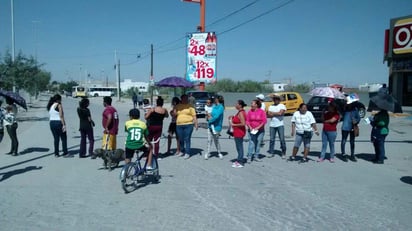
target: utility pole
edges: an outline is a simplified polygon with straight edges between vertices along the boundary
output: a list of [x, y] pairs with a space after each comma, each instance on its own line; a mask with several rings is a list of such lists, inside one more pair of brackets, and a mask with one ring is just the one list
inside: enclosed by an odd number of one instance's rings
[[[37, 29], [37, 24], [41, 22], [37, 20], [33, 20], [32, 22], [33, 26], [34, 40], [34, 45], [35, 49], [34, 50], [34, 54], [36, 65], [37, 67], [37, 47], [38, 41], [37, 43], [38, 38]], [[36, 100], [38, 95], [37, 84], [37, 79], [36, 79], [34, 83], [35, 85], [35, 98]], [[39, 78], [38, 77], [37, 72], [35, 75], [35, 78]], [[31, 101], [31, 96], [30, 99]]]
[[[14, 24], [14, 0], [11, 0], [11, 29], [12, 47], [12, 62], [14, 66], [15, 58], [15, 41]], [[13, 92], [16, 92], [16, 88], [15, 73], [13, 73]]]
[[115, 63], [116, 73], [117, 85], [117, 89], [118, 101], [120, 102], [121, 99], [120, 94], [121, 93], [120, 88], [120, 59], [118, 59], [117, 58], [117, 51], [115, 49], [115, 62], [116, 60], [117, 59], [117, 63], [116, 65]]
[[[197, 28], [197, 30], [201, 32], [205, 32], [205, 25], [206, 5], [206, 0], [182, 0], [186, 2], [199, 3], [200, 5], [200, 24]], [[205, 88], [205, 82], [200, 82], [199, 85], [199, 90], [204, 90]]]
[[153, 106], [153, 93], [154, 81], [153, 64], [153, 44], [151, 44], [151, 60], [150, 77], [150, 81], [149, 81], [151, 92], [151, 103]]

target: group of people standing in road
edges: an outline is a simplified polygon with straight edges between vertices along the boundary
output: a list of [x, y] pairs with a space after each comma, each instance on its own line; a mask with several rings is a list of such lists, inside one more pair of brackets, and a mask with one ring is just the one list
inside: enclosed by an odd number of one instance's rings
[[[267, 158], [271, 158], [279, 154], [282, 159], [286, 159], [286, 153], [287, 149], [285, 139], [284, 116], [286, 109], [278, 95], [273, 95], [273, 104], [264, 110], [263, 95], [258, 95], [251, 103], [249, 111], [245, 112], [246, 103], [242, 100], [237, 101], [235, 107], [237, 111], [234, 115], [229, 115], [230, 133], [234, 138], [237, 155], [236, 161], [233, 162], [232, 167], [237, 168], [243, 167], [245, 162], [243, 145], [246, 134], [249, 138], [246, 156], [248, 162], [261, 162], [260, 155], [266, 124], [269, 124], [269, 132], [270, 138]], [[155, 155], [159, 156], [160, 152], [159, 141], [161, 137], [164, 119], [170, 116], [171, 120], [168, 130], [167, 154], [172, 154], [171, 146], [174, 135], [177, 142], [175, 155], [188, 159], [192, 154], [191, 139], [193, 131], [198, 129], [198, 122], [195, 109], [189, 102], [189, 96], [184, 94], [179, 98], [175, 96], [172, 100], [172, 107], [170, 111], [163, 107], [164, 101], [162, 97], [157, 98], [155, 106], [147, 107], [144, 112], [145, 123], [147, 127], [142, 129], [147, 129], [147, 137], [140, 141]], [[329, 145], [330, 154], [328, 159], [331, 163], [335, 162], [335, 143], [337, 135], [337, 123], [342, 120], [342, 130], [341, 151], [344, 161], [350, 160], [355, 162], [355, 139], [357, 135], [355, 129], [360, 120], [358, 111], [349, 101], [345, 106], [343, 115], [339, 113], [337, 104], [332, 99], [323, 115], [322, 129], [321, 133], [322, 145], [318, 162], [326, 160], [326, 150]], [[291, 136], [295, 137], [291, 156], [287, 160], [296, 161], [299, 148], [303, 144], [303, 158], [299, 158], [301, 162], [307, 162], [311, 141], [313, 134], [320, 135], [316, 122], [311, 112], [307, 108], [303, 102], [292, 116]], [[221, 95], [208, 100], [205, 107], [208, 132], [207, 144], [204, 159], [210, 159], [213, 143], [216, 148], [218, 157], [223, 160], [222, 147], [220, 137], [223, 129], [224, 111], [224, 100]], [[61, 103], [61, 95], [52, 96], [47, 106], [50, 117], [50, 126], [54, 139], [54, 156], [59, 157], [59, 143], [61, 139], [63, 150], [63, 156], [70, 156], [67, 149], [67, 142], [66, 127], [63, 110]], [[93, 158], [94, 138], [93, 128], [95, 125], [88, 107], [90, 101], [84, 97], [79, 103], [77, 111], [80, 122], [79, 130], [81, 136], [79, 158], [87, 157], [86, 152]], [[111, 104], [111, 97], [103, 97], [104, 108], [102, 122], [104, 130], [102, 145], [106, 150], [115, 150], [119, 119], [117, 111]], [[385, 156], [384, 143], [388, 130], [389, 117], [387, 111], [382, 110], [371, 119], [373, 128], [371, 137], [376, 153], [375, 163], [382, 163]], [[130, 111], [130, 120], [140, 120], [140, 112]], [[276, 135], [280, 143], [280, 152], [275, 152], [275, 145]], [[345, 147], [348, 137], [350, 144], [350, 155], [346, 155]], [[88, 139], [89, 149], [85, 148]]]
[[[67, 142], [67, 134], [66, 121], [64, 116], [64, 112], [62, 104], [62, 99], [61, 95], [57, 94], [50, 98], [47, 107], [49, 115], [49, 121], [50, 129], [52, 133], [54, 141], [54, 153], [55, 157], [60, 157], [59, 148], [60, 140], [62, 144], [62, 157], [72, 157], [68, 151]], [[90, 103], [88, 98], [82, 98], [77, 109], [77, 113], [79, 118], [80, 144], [79, 157], [82, 158], [89, 156], [93, 159], [97, 157], [93, 154], [94, 149], [94, 133], [93, 128], [95, 124], [92, 118], [91, 113], [88, 107]], [[102, 124], [104, 131], [102, 145], [106, 150], [116, 150], [116, 138], [118, 131], [118, 126], [119, 120], [117, 110], [111, 106], [112, 101], [111, 97], [104, 97], [103, 100], [104, 110], [102, 114]], [[90, 147], [87, 150], [87, 139]], [[89, 155], [85, 155], [87, 151]]]
[[[238, 100], [235, 107], [238, 111], [234, 116], [229, 116], [229, 124], [232, 128], [236, 147], [238, 154], [237, 160], [231, 166], [237, 168], [243, 167], [244, 161], [243, 140], [247, 133], [249, 140], [247, 155], [247, 161], [250, 162], [254, 161], [259, 162], [260, 149], [265, 132], [265, 124], [269, 123], [270, 140], [269, 141], [268, 158], [275, 157], [275, 139], [278, 135], [280, 143], [280, 155], [282, 159], [286, 159], [286, 147], [284, 125], [284, 115], [286, 111], [286, 106], [280, 103], [280, 97], [277, 95], [273, 95], [273, 104], [265, 111], [263, 101], [264, 96], [260, 94], [251, 103], [250, 110], [246, 113], [244, 109], [246, 105], [243, 100]], [[335, 143], [337, 135], [337, 124], [342, 120], [342, 137], [340, 145], [342, 157], [345, 162], [349, 159], [355, 163], [357, 160], [355, 154], [355, 139], [359, 134], [358, 125], [360, 121], [359, 111], [352, 104], [353, 101], [348, 97], [342, 115], [340, 114], [337, 104], [331, 99], [326, 110], [323, 115], [322, 129], [321, 134], [322, 146], [320, 154], [317, 162], [323, 162], [326, 158], [326, 152], [328, 145], [330, 150], [329, 162], [335, 163]], [[320, 135], [315, 119], [311, 112], [307, 110], [307, 105], [303, 102], [292, 116], [291, 136], [295, 138], [291, 155], [288, 160], [293, 162], [296, 158], [300, 145], [304, 146], [302, 162], [307, 162], [311, 141], [313, 134]], [[380, 110], [377, 114], [370, 119], [372, 127], [371, 140], [374, 144], [375, 154], [374, 163], [382, 164], [385, 157], [384, 141], [388, 133], [389, 116], [387, 110]], [[345, 147], [349, 136], [350, 146], [350, 156], [346, 155]]]

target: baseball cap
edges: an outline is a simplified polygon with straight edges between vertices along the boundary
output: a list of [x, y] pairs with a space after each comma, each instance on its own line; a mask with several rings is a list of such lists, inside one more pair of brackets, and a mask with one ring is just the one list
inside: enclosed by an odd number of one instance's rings
[[265, 98], [263, 94], [258, 94], [260, 95], [256, 95], [256, 99], [257, 98], [261, 100], [265, 100], [263, 99]]

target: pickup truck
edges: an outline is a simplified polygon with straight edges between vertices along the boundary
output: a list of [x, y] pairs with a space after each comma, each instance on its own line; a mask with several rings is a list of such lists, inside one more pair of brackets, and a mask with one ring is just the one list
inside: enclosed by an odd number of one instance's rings
[[216, 96], [216, 94], [211, 92], [203, 91], [189, 91], [185, 93], [190, 97], [191, 94], [195, 99], [195, 105], [194, 105], [196, 112], [197, 117], [200, 118], [204, 118], [206, 114], [205, 110], [206, 100]]

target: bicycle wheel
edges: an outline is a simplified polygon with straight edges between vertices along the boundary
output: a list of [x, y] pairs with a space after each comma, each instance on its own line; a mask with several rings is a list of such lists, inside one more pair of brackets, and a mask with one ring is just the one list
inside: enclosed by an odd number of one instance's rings
[[156, 165], [156, 169], [154, 170], [153, 175], [154, 182], [158, 182], [160, 179], [159, 167], [158, 162], [156, 157], [154, 160]]
[[135, 190], [137, 186], [136, 183], [137, 175], [136, 177], [135, 173], [138, 172], [138, 166], [134, 163], [130, 163], [126, 165], [125, 165], [121, 171], [120, 175], [121, 183], [122, 187], [125, 192], [125, 193], [129, 193]]

